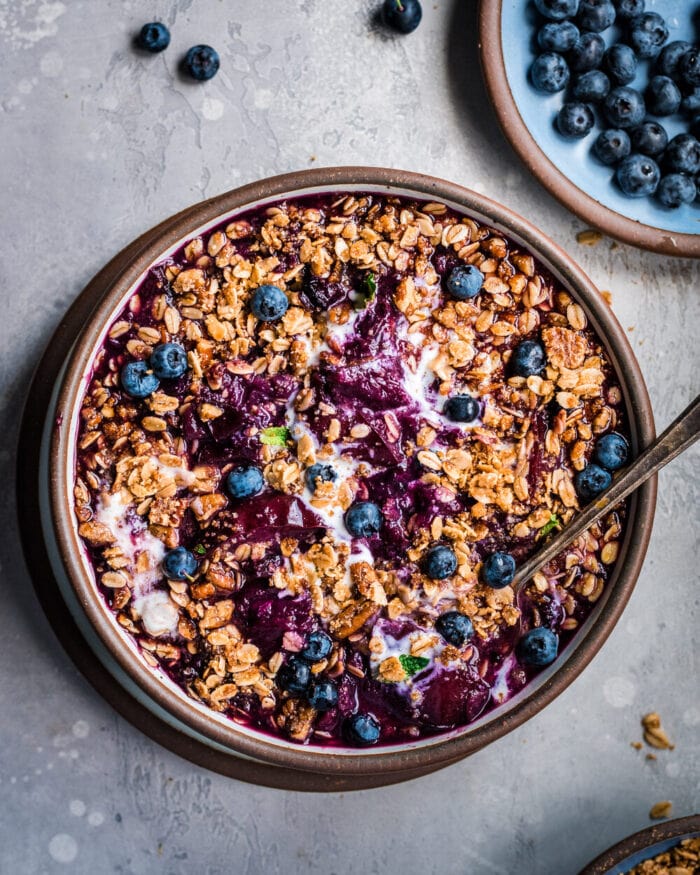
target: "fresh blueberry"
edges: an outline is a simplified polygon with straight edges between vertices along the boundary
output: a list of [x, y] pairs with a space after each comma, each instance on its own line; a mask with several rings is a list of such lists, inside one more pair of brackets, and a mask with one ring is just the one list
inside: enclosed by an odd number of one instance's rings
[[540, 14], [549, 20], [560, 21], [575, 16], [578, 10], [579, 4], [579, 0], [535, 0], [535, 5]]
[[218, 53], [211, 46], [205, 45], [195, 45], [188, 50], [184, 60], [184, 70], [193, 78], [200, 81], [205, 81], [214, 77], [218, 71], [220, 64], [220, 59]]
[[591, 32], [601, 32], [607, 29], [614, 23], [616, 16], [616, 10], [611, 0], [580, 0], [579, 8], [577, 16], [577, 24], [583, 30]]
[[279, 669], [276, 676], [277, 685], [284, 691], [294, 694], [302, 694], [306, 692], [311, 682], [311, 672], [308, 663], [301, 659], [295, 656], [291, 656]]
[[168, 47], [171, 37], [168, 29], [162, 22], [151, 22], [143, 25], [137, 39], [139, 47], [151, 53], [157, 53], [162, 51]]
[[256, 289], [251, 298], [250, 305], [251, 312], [260, 320], [266, 322], [274, 322], [280, 320], [285, 314], [289, 306], [289, 301], [285, 293], [277, 287], [272, 285], [262, 285]]
[[633, 81], [636, 75], [638, 62], [635, 52], [628, 46], [620, 43], [613, 45], [605, 51], [603, 59], [603, 65], [612, 80], [619, 85], [626, 85]]
[[615, 177], [618, 185], [625, 195], [632, 197], [641, 197], [653, 194], [658, 186], [660, 175], [659, 167], [652, 158], [638, 153], [633, 153], [623, 160], [618, 166]]
[[575, 101], [586, 103], [594, 103], [602, 101], [607, 95], [610, 89], [610, 82], [607, 76], [601, 70], [592, 70], [578, 76], [573, 86], [571, 94]]
[[232, 469], [227, 476], [226, 481], [226, 487], [231, 497], [235, 499], [243, 499], [252, 497], [261, 491], [264, 484], [264, 480], [262, 472], [258, 467], [252, 464], [243, 464]]
[[155, 374], [151, 371], [147, 362], [141, 361], [134, 361], [126, 364], [122, 369], [120, 375], [121, 383], [124, 390], [130, 397], [137, 399], [145, 398], [152, 394], [159, 386], [159, 381]]
[[615, 4], [617, 12], [617, 17], [623, 19], [629, 19], [641, 15], [645, 9], [645, 0], [615, 0]]
[[681, 57], [679, 64], [679, 70], [682, 81], [687, 85], [693, 87], [700, 85], [700, 51], [694, 48]]
[[451, 271], [447, 280], [447, 288], [450, 295], [457, 300], [469, 300], [477, 296], [482, 288], [484, 280], [484, 276], [478, 268], [472, 265], [458, 265]]
[[595, 120], [592, 109], [586, 103], [576, 102], [564, 103], [559, 112], [557, 118], [557, 127], [560, 133], [566, 137], [579, 139], [587, 135], [593, 127]]
[[563, 57], [559, 54], [548, 52], [538, 56], [532, 64], [530, 72], [532, 83], [537, 90], [547, 93], [555, 93], [561, 91], [567, 86], [570, 76], [569, 68]]
[[180, 377], [186, 372], [188, 364], [186, 351], [180, 344], [171, 342], [156, 346], [151, 356], [150, 361], [151, 368], [156, 376], [160, 379], [174, 379]]
[[671, 172], [683, 173], [693, 176], [700, 171], [700, 144], [697, 139], [690, 134], [682, 133], [672, 138], [669, 143], [665, 155], [665, 164]]
[[347, 741], [352, 744], [358, 746], [369, 746], [374, 744], [379, 740], [380, 734], [380, 726], [377, 720], [369, 714], [363, 714], [359, 713], [352, 716], [347, 719], [344, 725], [344, 735]]
[[454, 550], [447, 546], [443, 545], [437, 545], [430, 548], [426, 553], [423, 559], [422, 566], [424, 573], [430, 578], [434, 580], [440, 580], [445, 579], [454, 575], [457, 569], [457, 558]]
[[607, 165], [614, 165], [618, 163], [629, 154], [631, 150], [630, 139], [627, 132], [621, 130], [609, 129], [600, 133], [593, 144], [593, 151], [596, 157], [603, 163]]
[[629, 454], [629, 446], [627, 440], [620, 434], [615, 432], [611, 432], [597, 439], [595, 446], [593, 457], [596, 463], [602, 467], [610, 471], [615, 471], [622, 467], [626, 464]]
[[183, 581], [194, 576], [198, 567], [198, 563], [195, 557], [191, 552], [180, 546], [166, 552], [162, 561], [163, 571], [168, 579]]
[[383, 520], [383, 516], [381, 510], [375, 503], [368, 501], [360, 501], [352, 505], [346, 512], [344, 517], [345, 525], [352, 536], [358, 538], [367, 538], [377, 534], [381, 528]]
[[569, 21], [563, 21], [561, 22], [548, 22], [539, 30], [537, 39], [540, 48], [545, 52], [565, 53], [571, 49], [580, 35], [577, 26]]
[[668, 143], [668, 136], [663, 126], [656, 122], [652, 121], [648, 121], [629, 130], [631, 144], [635, 152], [652, 157], [659, 155], [664, 151]]
[[491, 588], [498, 589], [508, 586], [513, 580], [516, 568], [516, 564], [512, 555], [504, 552], [494, 552], [484, 560], [481, 573], [482, 582]]
[[627, 86], [620, 86], [610, 91], [603, 104], [604, 112], [611, 126], [618, 128], [626, 128], [633, 127], [641, 123], [645, 116], [645, 105], [643, 97], [638, 91]]
[[647, 109], [651, 114], [658, 116], [668, 116], [678, 111], [681, 103], [681, 93], [677, 85], [668, 77], [659, 75], [654, 77], [650, 80], [645, 93], [645, 101]]
[[325, 633], [321, 631], [316, 631], [309, 634], [306, 640], [306, 644], [300, 654], [304, 659], [310, 662], [317, 662], [326, 658], [331, 652], [333, 643], [331, 638]]
[[638, 16], [631, 20], [628, 38], [631, 45], [639, 58], [646, 59], [656, 57], [669, 36], [669, 30], [663, 17], [657, 13], [649, 12]]
[[457, 611], [449, 611], [439, 616], [435, 623], [435, 629], [448, 643], [456, 647], [462, 647], [473, 634], [473, 625], [469, 617]]
[[[681, 103], [681, 109], [684, 114], [691, 117], [694, 117], [700, 114], [700, 88], [696, 88], [688, 94], [683, 97]], [[693, 135], [697, 138], [696, 134]]]
[[322, 713], [330, 710], [336, 706], [338, 702], [338, 691], [336, 686], [333, 682], [326, 680], [321, 680], [312, 684], [308, 696], [308, 702], [315, 710]]
[[665, 46], [661, 51], [656, 61], [656, 71], [661, 75], [669, 77], [675, 81], [680, 77], [679, 63], [683, 56], [692, 50], [693, 46], [688, 42], [680, 40], [676, 40]]
[[413, 32], [420, 24], [422, 17], [422, 9], [419, 0], [384, 0], [382, 12], [385, 25], [403, 34], [407, 34]]
[[546, 355], [544, 349], [538, 341], [524, 340], [519, 343], [513, 350], [509, 362], [509, 368], [512, 374], [516, 376], [526, 377], [541, 374], [545, 367], [546, 363]]
[[576, 490], [579, 496], [583, 501], [588, 502], [604, 491], [610, 486], [612, 479], [610, 472], [594, 463], [589, 463], [587, 467], [577, 473], [575, 477], [575, 484]]
[[695, 181], [690, 177], [684, 174], [678, 173], [674, 173], [662, 177], [657, 189], [656, 195], [660, 203], [667, 208], [677, 208], [684, 204], [692, 203], [695, 199], [697, 194], [697, 189]]
[[539, 627], [530, 630], [523, 635], [516, 648], [518, 658], [525, 664], [541, 667], [551, 664], [557, 657], [559, 641], [557, 634], [547, 627]]
[[599, 34], [591, 33], [582, 33], [567, 56], [568, 63], [571, 70], [575, 72], [583, 72], [600, 67], [605, 50], [605, 43], [603, 39]]
[[480, 410], [479, 402], [469, 394], [461, 394], [450, 397], [444, 406], [443, 411], [447, 418], [455, 422], [464, 422], [468, 423], [473, 421], [479, 416]]
[[306, 483], [311, 491], [315, 491], [319, 482], [334, 482], [337, 478], [337, 474], [334, 468], [330, 464], [315, 463], [308, 468], [305, 475]]
[[700, 138], [700, 115], [698, 115], [691, 121], [690, 128], [691, 133], [696, 139]]

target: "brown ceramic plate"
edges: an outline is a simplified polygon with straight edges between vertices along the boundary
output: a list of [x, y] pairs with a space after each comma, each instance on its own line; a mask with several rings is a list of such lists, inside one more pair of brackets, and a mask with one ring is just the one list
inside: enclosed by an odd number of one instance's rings
[[700, 836], [700, 814], [653, 825], [632, 835], [607, 850], [581, 871], [580, 875], [626, 875], [634, 867], [674, 847], [684, 840]]
[[531, 251], [585, 309], [590, 322], [606, 346], [623, 392], [634, 452], [650, 443], [654, 435], [653, 416], [641, 373], [624, 334], [601, 295], [573, 260], [528, 222], [494, 202], [454, 184], [418, 174], [374, 168], [350, 167], [299, 172], [255, 183], [197, 205], [161, 225], [154, 234], [144, 235], [89, 286], [95, 305], [80, 332], [57, 380], [45, 425], [40, 476], [42, 525], [51, 565], [71, 614], [100, 661], [140, 704], [181, 733], [226, 755], [234, 754], [266, 764], [329, 775], [383, 776], [386, 784], [452, 763], [488, 744], [529, 719], [567, 687], [595, 655], [617, 621], [631, 593], [640, 570], [651, 533], [656, 491], [656, 481], [645, 483], [630, 503], [626, 532], [614, 573], [593, 613], [576, 638], [557, 661], [516, 698], [467, 727], [419, 741], [363, 750], [296, 745], [239, 725], [193, 701], [163, 675], [147, 666], [133, 643], [118, 626], [97, 590], [77, 533], [72, 502], [75, 427], [77, 411], [92, 357], [108, 324], [148, 268], [181, 241], [246, 208], [308, 193], [371, 191], [439, 200], [496, 228]]
[[[700, 207], [697, 201], [675, 210], [666, 209], [650, 198], [627, 198], [614, 185], [612, 169], [599, 164], [589, 153], [595, 132], [578, 141], [565, 140], [554, 128], [554, 119], [562, 101], [562, 94], [543, 95], [535, 91], [528, 80], [528, 71], [535, 54], [532, 50], [536, 14], [529, 0], [481, 0], [479, 16], [479, 49], [486, 86], [503, 132], [530, 172], [564, 205], [588, 224], [625, 243], [667, 255], [700, 257]], [[665, 0], [662, 11], [672, 28], [669, 40], [694, 39], [687, 0]], [[672, 136], [685, 129], [679, 120], [663, 118], [662, 122]], [[633, 86], [643, 88], [648, 74], [644, 62]], [[609, 44], [614, 28], [603, 34]]]

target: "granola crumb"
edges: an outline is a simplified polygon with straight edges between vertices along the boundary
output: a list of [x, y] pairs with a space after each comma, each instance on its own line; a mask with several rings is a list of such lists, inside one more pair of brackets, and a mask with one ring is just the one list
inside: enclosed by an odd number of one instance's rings
[[644, 741], [650, 746], [662, 750], [673, 750], [675, 746], [671, 742], [667, 734], [661, 725], [661, 719], [658, 713], [654, 712], [650, 712], [641, 718], [641, 722], [643, 729], [643, 733]]
[[659, 819], [665, 819], [671, 816], [673, 806], [671, 801], [665, 800], [654, 804], [650, 810], [649, 815], [650, 819], [658, 820]]
[[596, 229], [586, 229], [577, 233], [576, 239], [579, 244], [589, 246], [595, 246], [603, 239], [603, 233]]

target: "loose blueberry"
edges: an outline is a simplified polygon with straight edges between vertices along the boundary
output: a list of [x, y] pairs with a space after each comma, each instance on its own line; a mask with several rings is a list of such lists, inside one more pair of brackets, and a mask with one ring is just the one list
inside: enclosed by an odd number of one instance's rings
[[615, 0], [615, 4], [617, 12], [617, 17], [623, 19], [628, 19], [633, 18], [642, 14], [645, 8], [645, 0]]
[[681, 133], [671, 139], [664, 156], [664, 164], [671, 172], [684, 173], [693, 176], [700, 171], [700, 144], [697, 139], [690, 134]]
[[330, 710], [336, 706], [338, 702], [338, 691], [336, 685], [330, 681], [318, 681], [312, 684], [308, 697], [308, 702], [315, 710], [322, 713]]
[[220, 59], [218, 53], [211, 46], [205, 45], [195, 45], [188, 50], [184, 60], [184, 69], [191, 77], [199, 81], [205, 81], [214, 77], [218, 71], [220, 64]]
[[347, 741], [352, 744], [358, 746], [369, 746], [374, 744], [379, 740], [380, 734], [380, 726], [377, 720], [369, 714], [355, 714], [347, 719], [344, 725], [344, 735]]
[[628, 38], [631, 45], [640, 59], [656, 58], [669, 35], [669, 30], [662, 16], [657, 13], [649, 12], [641, 15], [631, 20]]
[[250, 303], [251, 312], [260, 320], [266, 322], [275, 322], [282, 318], [285, 314], [289, 306], [289, 301], [285, 293], [277, 287], [272, 285], [263, 285], [256, 289], [252, 296]]
[[310, 662], [317, 662], [326, 658], [330, 653], [332, 649], [332, 639], [325, 633], [321, 631], [309, 633], [304, 648], [300, 653], [301, 657]]
[[535, 5], [540, 14], [549, 20], [560, 21], [575, 16], [578, 11], [579, 5], [579, 0], [535, 0]]
[[494, 552], [484, 560], [481, 573], [482, 582], [488, 586], [495, 589], [499, 589], [509, 585], [513, 580], [516, 568], [516, 564], [514, 558], [510, 554], [503, 552]]
[[584, 502], [588, 502], [607, 489], [610, 485], [612, 481], [612, 476], [607, 470], [594, 463], [589, 463], [587, 467], [577, 473], [575, 477], [575, 484], [576, 490], [579, 496]]
[[346, 527], [352, 536], [358, 538], [367, 538], [377, 534], [381, 528], [383, 520], [382, 512], [378, 506], [372, 502], [368, 501], [361, 501], [352, 505], [345, 514], [344, 520]]
[[545, 627], [539, 627], [530, 630], [523, 635], [516, 648], [518, 658], [525, 664], [541, 667], [551, 664], [556, 658], [558, 652], [559, 638], [552, 630]]
[[532, 83], [537, 90], [547, 93], [555, 93], [561, 91], [567, 86], [570, 76], [569, 68], [563, 57], [555, 53], [548, 52], [538, 56], [532, 64], [530, 72]]
[[700, 86], [700, 51], [693, 49], [683, 55], [679, 63], [679, 70], [682, 81], [687, 85], [693, 87]]
[[674, 209], [679, 207], [684, 204], [692, 203], [695, 199], [697, 194], [697, 189], [695, 181], [690, 177], [680, 173], [674, 173], [662, 177], [656, 192], [656, 195], [660, 203], [665, 207]]
[[576, 25], [569, 21], [561, 22], [548, 22], [539, 30], [537, 39], [540, 47], [544, 52], [564, 53], [570, 50], [574, 45], [580, 34]]
[[186, 351], [180, 344], [171, 342], [156, 346], [150, 358], [150, 366], [156, 376], [160, 379], [174, 379], [180, 377], [186, 372], [188, 364]]
[[636, 126], [644, 120], [645, 112], [645, 104], [642, 96], [638, 91], [627, 86], [619, 86], [610, 91], [603, 104], [604, 112], [611, 126], [617, 128], [627, 128]]
[[666, 149], [668, 142], [668, 136], [663, 126], [656, 122], [649, 121], [630, 129], [630, 140], [634, 151], [649, 156], [654, 157], [661, 154]]
[[440, 580], [445, 579], [454, 575], [457, 569], [457, 558], [455, 552], [449, 547], [442, 545], [437, 545], [430, 548], [426, 553], [423, 559], [422, 567], [425, 574], [430, 578], [434, 580]]
[[[700, 88], [696, 88], [688, 94], [683, 97], [681, 103], [681, 109], [684, 114], [691, 117], [694, 117], [700, 114]], [[691, 132], [697, 139], [697, 134]]]
[[264, 480], [262, 472], [259, 468], [252, 464], [245, 464], [236, 467], [229, 472], [226, 479], [226, 487], [231, 497], [235, 499], [243, 499], [252, 497], [261, 491], [264, 484]]
[[330, 464], [315, 463], [309, 467], [306, 471], [305, 477], [307, 485], [311, 491], [315, 491], [319, 482], [334, 482], [337, 478], [337, 474], [334, 468]]
[[126, 364], [122, 369], [120, 375], [121, 384], [125, 392], [131, 397], [135, 399], [140, 399], [145, 398], [152, 394], [159, 386], [159, 380], [151, 371], [147, 362], [141, 361], [134, 361]]
[[578, 76], [573, 86], [571, 94], [575, 101], [586, 103], [594, 103], [602, 101], [607, 95], [610, 89], [610, 82], [607, 76], [601, 70], [592, 70]]
[[450, 397], [444, 406], [443, 412], [451, 421], [468, 423], [473, 421], [479, 416], [480, 410], [479, 402], [469, 394], [461, 394]]
[[599, 134], [593, 145], [593, 151], [596, 157], [603, 163], [607, 165], [614, 165], [618, 163], [629, 154], [631, 150], [630, 139], [627, 133], [621, 130], [609, 129]]
[[456, 647], [462, 647], [473, 634], [473, 625], [470, 619], [465, 615], [457, 611], [449, 611], [439, 616], [435, 623], [435, 629], [448, 643]]
[[587, 104], [579, 102], [570, 102], [563, 105], [560, 110], [557, 117], [557, 128], [564, 137], [579, 139], [587, 135], [593, 127], [595, 120], [592, 109]]
[[420, 24], [422, 17], [422, 9], [419, 0], [384, 0], [383, 11], [382, 9], [384, 23], [389, 27], [403, 34], [407, 34], [413, 32]]
[[541, 374], [545, 367], [546, 363], [546, 355], [544, 349], [538, 341], [523, 340], [514, 348], [509, 361], [509, 368], [512, 374], [516, 376], [526, 377]]
[[618, 185], [625, 195], [632, 197], [641, 197], [653, 194], [658, 186], [660, 175], [659, 167], [652, 158], [637, 153], [633, 153], [623, 160], [618, 166], [615, 177]]
[[615, 432], [611, 432], [597, 439], [595, 446], [593, 457], [596, 463], [602, 467], [610, 471], [614, 471], [624, 466], [628, 460], [629, 452], [629, 446], [627, 440], [620, 434]]
[[143, 25], [137, 39], [139, 47], [151, 53], [157, 53], [162, 51], [167, 48], [170, 42], [170, 33], [167, 27], [161, 22], [151, 22]]
[[629, 46], [622, 44], [614, 44], [604, 52], [603, 65], [612, 80], [618, 85], [626, 85], [633, 81], [636, 75], [638, 62], [635, 53]]
[[685, 54], [692, 50], [693, 46], [688, 42], [680, 40], [676, 40], [665, 46], [661, 51], [656, 61], [656, 71], [661, 75], [669, 77], [675, 81], [679, 78], [680, 74], [679, 67], [679, 62]]
[[478, 268], [472, 265], [458, 265], [451, 271], [447, 280], [447, 288], [450, 295], [457, 300], [468, 300], [474, 298], [481, 291], [484, 280], [484, 276]]
[[681, 93], [678, 87], [671, 78], [659, 75], [654, 77], [650, 80], [645, 93], [645, 101], [647, 109], [651, 114], [658, 116], [665, 116], [673, 114], [678, 111], [681, 103]]
[[593, 32], [601, 32], [607, 29], [614, 23], [616, 16], [616, 10], [611, 0], [580, 0], [579, 8], [577, 16], [577, 24], [583, 30]]
[[294, 694], [302, 694], [306, 692], [311, 682], [311, 672], [308, 663], [301, 659], [295, 656], [291, 656], [279, 669], [276, 676], [277, 685], [284, 691]]
[[599, 34], [591, 33], [582, 33], [567, 56], [568, 63], [571, 70], [575, 72], [583, 72], [600, 67], [605, 50], [605, 43], [603, 39]]
[[197, 571], [198, 563], [194, 555], [183, 547], [177, 547], [165, 553], [162, 563], [163, 571], [168, 579], [182, 581], [193, 577]]

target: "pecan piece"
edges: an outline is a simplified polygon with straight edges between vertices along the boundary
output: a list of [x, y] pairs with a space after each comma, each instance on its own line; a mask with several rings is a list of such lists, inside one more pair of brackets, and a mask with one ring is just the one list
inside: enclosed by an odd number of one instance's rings
[[330, 629], [333, 636], [339, 639], [344, 639], [360, 629], [366, 622], [378, 612], [379, 606], [367, 599], [358, 602], [352, 603], [342, 610], [330, 620]]

